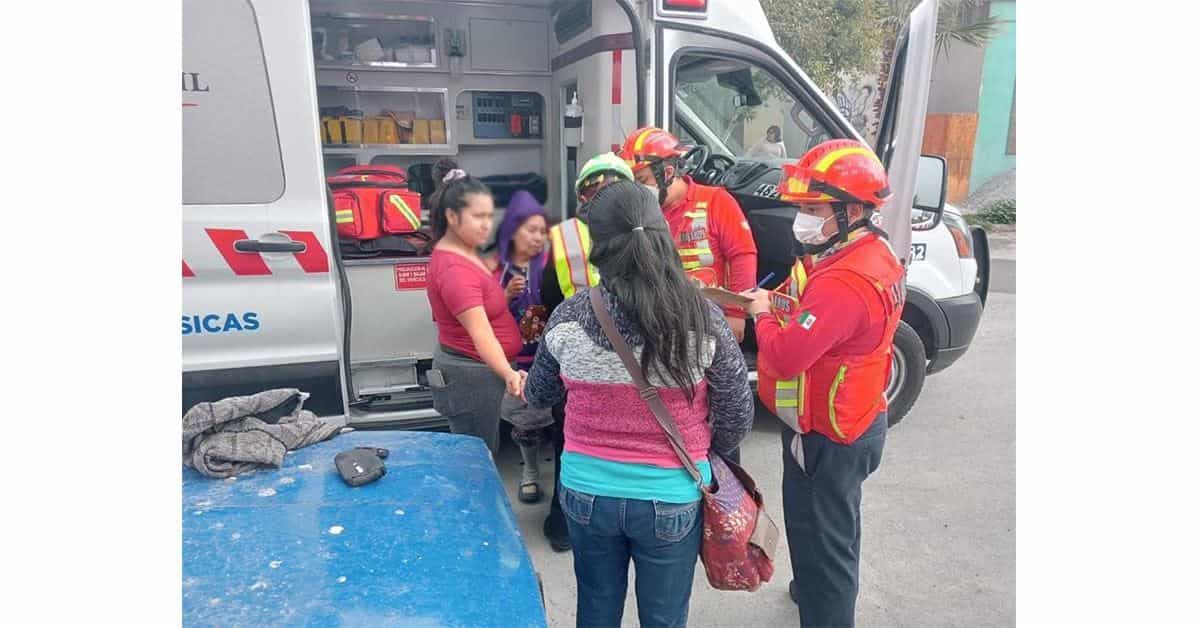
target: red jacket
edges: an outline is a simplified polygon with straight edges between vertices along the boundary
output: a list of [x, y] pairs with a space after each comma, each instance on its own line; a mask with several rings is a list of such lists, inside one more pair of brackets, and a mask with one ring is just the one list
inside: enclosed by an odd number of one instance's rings
[[[759, 315], [754, 323], [758, 347], [759, 395], [766, 406], [793, 428], [803, 432], [816, 431], [839, 443], [847, 444], [855, 441], [887, 407], [884, 394], [890, 373], [892, 341], [903, 310], [903, 269], [885, 242], [876, 235], [869, 234], [812, 266], [807, 285], [790, 311]], [[778, 292], [789, 292], [791, 278]]]
[[[663, 210], [677, 247], [685, 263], [685, 270], [709, 285], [719, 286], [735, 292], [747, 291], [756, 285], [757, 249], [750, 227], [737, 201], [724, 188], [700, 185], [685, 175], [684, 180], [689, 186], [684, 200]], [[725, 308], [726, 313], [733, 316], [745, 316], [740, 307]], [[707, 254], [696, 254], [695, 251], [707, 251]]]

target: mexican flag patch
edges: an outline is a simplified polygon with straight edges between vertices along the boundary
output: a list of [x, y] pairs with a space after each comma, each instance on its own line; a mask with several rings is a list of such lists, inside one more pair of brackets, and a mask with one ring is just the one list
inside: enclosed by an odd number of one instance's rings
[[802, 328], [810, 331], [817, 319], [817, 317], [808, 311], [805, 311], [798, 316], [797, 321]]

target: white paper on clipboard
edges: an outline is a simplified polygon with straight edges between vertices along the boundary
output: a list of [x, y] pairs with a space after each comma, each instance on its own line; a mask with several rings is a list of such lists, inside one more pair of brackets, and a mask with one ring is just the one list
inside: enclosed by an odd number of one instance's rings
[[718, 287], [704, 287], [699, 290], [703, 296], [721, 305], [743, 307], [752, 302], [750, 298], [741, 295]]

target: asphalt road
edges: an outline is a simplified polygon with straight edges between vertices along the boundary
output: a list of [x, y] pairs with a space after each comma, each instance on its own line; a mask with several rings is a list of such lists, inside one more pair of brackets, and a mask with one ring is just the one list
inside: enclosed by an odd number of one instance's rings
[[[1015, 616], [1015, 260], [993, 261], [992, 289], [982, 321], [970, 351], [949, 369], [930, 378], [911, 413], [888, 434], [882, 466], [864, 485], [863, 556], [857, 618], [861, 627], [1012, 626]], [[755, 593], [717, 592], [710, 587], [698, 567], [694, 583], [689, 625], [699, 627], [799, 625], [797, 613], [786, 593], [791, 573], [784, 539], [779, 547], [774, 580]], [[574, 626], [575, 586], [571, 554], [553, 554], [540, 532], [549, 503], [519, 504], [515, 492], [520, 472], [517, 449], [507, 442], [498, 459], [520, 526], [544, 585], [550, 626]], [[741, 447], [743, 462], [762, 487], [772, 517], [783, 527], [780, 497], [781, 464], [777, 420], [761, 412], [754, 430]], [[632, 573], [623, 626], [637, 626]], [[550, 481], [552, 469], [544, 462], [543, 477]]]

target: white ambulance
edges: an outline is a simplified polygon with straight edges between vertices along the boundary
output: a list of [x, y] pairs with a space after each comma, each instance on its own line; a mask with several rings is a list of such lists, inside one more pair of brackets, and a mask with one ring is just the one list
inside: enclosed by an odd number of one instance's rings
[[[297, 387], [312, 394], [306, 407], [354, 425], [417, 428], [445, 425], [433, 407], [425, 377], [437, 338], [425, 293], [427, 258], [411, 255], [343, 256], [325, 177], [346, 166], [388, 164], [408, 169], [411, 188], [429, 194], [429, 164], [449, 155], [474, 175], [492, 177], [499, 202], [516, 186], [534, 187], [555, 218], [574, 214], [573, 175], [587, 158], [617, 148], [630, 131], [649, 123], [669, 129], [698, 147], [689, 162], [693, 177], [736, 190], [762, 250], [761, 274], [789, 265], [791, 210], [779, 205], [776, 190], [749, 181], [777, 181], [779, 160], [726, 155], [705, 145], [705, 137], [727, 146], [751, 146], [771, 126], [780, 126], [788, 158], [795, 160], [817, 143], [835, 137], [863, 138], [778, 45], [758, 2], [740, 0], [183, 0], [183, 137], [182, 332], [184, 405], [276, 387]], [[919, 157], [933, 53], [937, 0], [925, 0], [912, 12], [897, 49], [877, 150], [888, 167], [895, 200], [884, 212], [893, 248], [908, 257], [913, 206], [940, 214], [945, 190], [944, 164]], [[936, 197], [916, 203], [918, 170]], [[397, 126], [369, 128], [370, 119], [396, 121]]]

